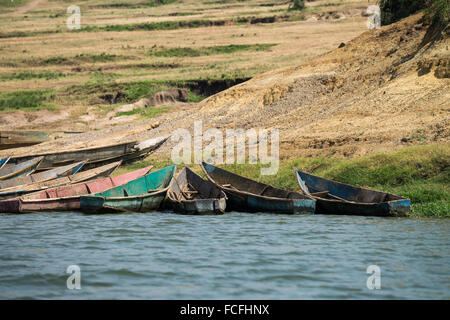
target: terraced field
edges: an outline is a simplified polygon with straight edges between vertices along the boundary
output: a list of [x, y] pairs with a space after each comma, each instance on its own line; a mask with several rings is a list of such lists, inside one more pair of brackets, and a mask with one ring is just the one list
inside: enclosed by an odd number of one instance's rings
[[[136, 119], [131, 117], [109, 121], [115, 115], [113, 111], [122, 104], [132, 103], [160, 91], [175, 88], [186, 88], [190, 91], [188, 103], [195, 103], [216, 92], [269, 70], [296, 65], [334, 48], [366, 30], [364, 13], [367, 6], [366, 1], [349, 0], [317, 1], [307, 3], [307, 9], [300, 11], [289, 10], [290, 1], [258, 0], [239, 1], [187, 0], [160, 1], [150, 0], [77, 1], [57, 0], [17, 1], [2, 0], [0, 6], [0, 128], [8, 127], [46, 129], [51, 122], [53, 128], [63, 128], [67, 130], [85, 130]], [[68, 30], [67, 22], [71, 15], [66, 12], [70, 5], [79, 5], [81, 17], [80, 29]], [[119, 94], [120, 98], [112, 102], [103, 98]]]

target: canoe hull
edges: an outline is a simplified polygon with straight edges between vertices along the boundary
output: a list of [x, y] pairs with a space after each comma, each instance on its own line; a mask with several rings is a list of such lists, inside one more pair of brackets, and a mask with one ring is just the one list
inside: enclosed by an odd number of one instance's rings
[[9, 157], [4, 157], [6, 158], [0, 158], [0, 169], [3, 168], [4, 165], [9, 161]]
[[117, 187], [108, 190], [103, 192], [92, 193], [92, 195], [81, 196], [80, 203], [80, 208], [84, 213], [91, 214], [130, 212], [146, 212], [159, 209], [173, 180], [174, 175], [176, 171], [176, 164], [168, 167], [161, 169]]
[[44, 157], [35, 157], [22, 163], [15, 165], [7, 166], [4, 168], [0, 169], [0, 181], [2, 181], [16, 178], [29, 175], [29, 174], [33, 173], [42, 162]]
[[[45, 211], [76, 211], [80, 210], [80, 199], [81, 195], [89, 194], [89, 192], [100, 192], [120, 185], [142, 176], [149, 172], [153, 168], [151, 166], [111, 178], [107, 178], [92, 180], [86, 182], [49, 189], [31, 194], [18, 198], [5, 201], [0, 201], [0, 212], [7, 213], [27, 213]], [[114, 170], [109, 170], [108, 175]]]
[[222, 214], [226, 211], [226, 195], [221, 189], [211, 182], [202, 178], [190, 169], [185, 166], [178, 174], [174, 180], [167, 194], [168, 206], [178, 213], [193, 215]]
[[29, 146], [41, 143], [50, 140], [50, 138], [45, 132], [35, 131], [0, 131], [0, 150], [5, 149], [17, 148], [22, 147]]
[[316, 210], [316, 214], [341, 215], [370, 216], [387, 217], [402, 217], [406, 216], [410, 209], [410, 200], [403, 200], [393, 201], [388, 203], [372, 204], [348, 203], [336, 201], [320, 199], [317, 199]]
[[227, 210], [236, 211], [244, 211], [252, 213], [261, 212], [279, 213], [288, 214], [313, 214], [315, 211], [315, 200], [307, 199], [280, 199], [274, 198], [268, 199], [263, 197], [259, 197], [255, 195], [250, 195], [244, 194], [227, 189], [224, 189], [228, 199], [227, 206]]
[[[160, 138], [149, 139], [139, 143], [135, 141], [108, 146], [82, 149], [80, 150], [66, 151], [54, 153], [39, 154], [44, 157], [42, 164], [38, 167], [37, 171], [42, 171], [51, 169], [55, 167], [66, 165], [89, 159], [83, 168], [86, 170], [105, 165], [121, 160], [124, 163], [129, 163], [146, 157], [151, 152], [163, 144], [167, 139], [167, 137], [158, 137]], [[8, 161], [11, 163], [18, 163], [32, 158], [35, 156], [19, 156], [17, 157], [13, 157]]]
[[159, 209], [165, 197], [165, 192], [160, 194], [136, 197], [116, 198], [90, 197], [82, 197], [80, 203], [84, 213], [93, 214], [113, 213], [128, 212], [147, 212]]
[[410, 210], [410, 200], [403, 197], [378, 191], [358, 187], [337, 182], [299, 171], [294, 168], [295, 173], [301, 190], [310, 194], [325, 192], [342, 199], [332, 199], [323, 197], [313, 196], [317, 200], [316, 209], [316, 214], [354, 215], [363, 216], [396, 217], [405, 217]]
[[315, 212], [315, 200], [307, 196], [298, 193], [280, 189], [243, 177], [228, 171], [203, 162], [201, 167], [209, 180], [224, 191], [227, 197], [227, 210], [236, 211], [244, 211], [252, 213], [261, 212], [287, 214], [296, 214], [300, 213], [311, 214]]
[[0, 182], [0, 198], [3, 192], [8, 192], [4, 189], [12, 188], [29, 185], [52, 180], [66, 176], [72, 175], [78, 172], [82, 168], [86, 161], [85, 161], [53, 169], [39, 173], [33, 174], [12, 179], [8, 179]]
[[[107, 169], [104, 169], [101, 167], [78, 173], [72, 176], [68, 176], [48, 181], [38, 183], [21, 187], [6, 190], [0, 194], [0, 200], [6, 200], [29, 195], [41, 191], [41, 190], [59, 187], [67, 185], [72, 185], [93, 180], [104, 177], [109, 177], [116, 169], [120, 165], [120, 161], [118, 162], [103, 166]], [[0, 212], [2, 212], [1, 205], [2, 201], [0, 201]]]
[[206, 199], [192, 200], [172, 201], [170, 205], [172, 209], [179, 213], [190, 215], [200, 215], [217, 214], [221, 214], [225, 213], [227, 204], [226, 203], [226, 199]]
[[[56, 199], [51, 199], [48, 201], [37, 200], [25, 201], [19, 199], [16, 203], [10, 212], [13, 213], [28, 213], [46, 211], [76, 211], [80, 209], [80, 196], [71, 197]], [[14, 204], [14, 201], [10, 202]]]

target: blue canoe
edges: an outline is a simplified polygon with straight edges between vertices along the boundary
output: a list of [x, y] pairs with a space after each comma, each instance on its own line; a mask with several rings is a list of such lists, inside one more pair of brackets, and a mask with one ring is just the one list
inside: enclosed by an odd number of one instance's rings
[[110, 189], [106, 191], [85, 196], [81, 196], [80, 201], [80, 209], [85, 213], [89, 213], [93, 214], [102, 213], [133, 212], [146, 212], [160, 208], [160, 206], [166, 195], [167, 191], [171, 185], [176, 171], [176, 164], [157, 171], [156, 171], [137, 179], [131, 181], [123, 185]]
[[8, 162], [10, 158], [8, 157], [4, 157], [6, 158], [0, 158], [0, 169]]
[[40, 157], [36, 157], [26, 161], [20, 163], [15, 165], [8, 165], [0, 169], [0, 181], [11, 179], [19, 177], [26, 176], [34, 172], [43, 160], [45, 158], [41, 155]]
[[300, 213], [314, 213], [315, 209], [315, 200], [309, 197], [299, 193], [280, 189], [246, 178], [204, 162], [201, 166], [208, 180], [223, 190], [228, 198], [227, 203], [227, 210], [254, 212], [285, 213], [289, 214]]
[[27, 176], [23, 176], [12, 179], [5, 180], [0, 182], [0, 196], [5, 189], [18, 187], [52, 180], [67, 176], [73, 175], [79, 171], [88, 160], [69, 165], [60, 167], [46, 171], [38, 173], [34, 173]]
[[316, 209], [316, 214], [360, 215], [363, 216], [405, 216], [410, 209], [410, 200], [404, 197], [388, 193], [366, 189], [326, 179], [304, 172], [298, 170], [294, 168], [298, 183], [303, 193], [317, 200]]

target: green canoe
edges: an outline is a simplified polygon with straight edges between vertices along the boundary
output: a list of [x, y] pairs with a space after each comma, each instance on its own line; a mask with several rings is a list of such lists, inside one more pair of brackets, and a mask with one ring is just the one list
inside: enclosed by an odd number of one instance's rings
[[81, 196], [80, 203], [80, 209], [85, 213], [97, 214], [98, 213], [133, 212], [145, 212], [158, 209], [165, 197], [167, 191], [171, 184], [176, 171], [176, 165], [172, 165], [139, 178], [131, 181], [123, 185], [110, 189], [106, 191], [90, 195]]

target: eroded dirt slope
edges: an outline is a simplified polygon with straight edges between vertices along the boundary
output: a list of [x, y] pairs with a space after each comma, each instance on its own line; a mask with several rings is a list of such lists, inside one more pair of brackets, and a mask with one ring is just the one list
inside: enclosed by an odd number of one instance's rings
[[[269, 72], [208, 98], [196, 106], [189, 106], [154, 119], [83, 134], [73, 137], [60, 139], [29, 148], [15, 149], [14, 154], [46, 151], [52, 148], [65, 149], [105, 144], [132, 139], [139, 139], [169, 133], [178, 128], [192, 129], [194, 120], [203, 120], [203, 127], [232, 128], [280, 128], [281, 145], [280, 149], [282, 157], [295, 157], [309, 155], [324, 155], [351, 156], [394, 149], [409, 144], [449, 140], [450, 75], [449, 27], [442, 33], [431, 32], [420, 13], [378, 30], [368, 31], [337, 49], [298, 66]], [[162, 147], [158, 152], [170, 154], [171, 142]]]
[[311, 154], [329, 154], [356, 155], [395, 148], [406, 143], [447, 140], [449, 136], [450, 86], [450, 75], [449, 27], [444, 33], [438, 34], [429, 29], [419, 13], [396, 24], [373, 31], [367, 31], [344, 46], [298, 67], [279, 70], [267, 73], [212, 97], [202, 102], [200, 112], [213, 123], [225, 126], [279, 128], [281, 132], [283, 154], [299, 156], [304, 153]]

